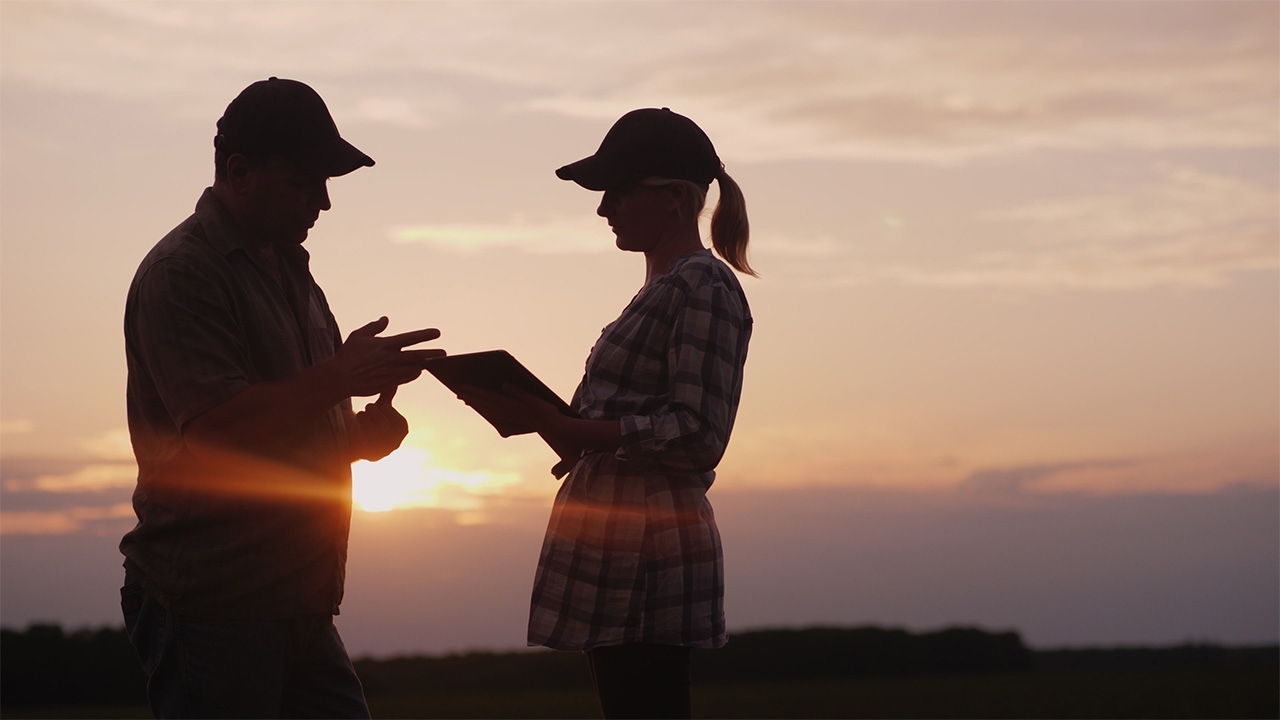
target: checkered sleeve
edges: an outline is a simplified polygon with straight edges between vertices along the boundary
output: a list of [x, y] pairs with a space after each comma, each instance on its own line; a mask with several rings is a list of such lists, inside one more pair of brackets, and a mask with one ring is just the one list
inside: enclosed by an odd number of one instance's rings
[[654, 412], [642, 415], [626, 415], [621, 418], [622, 441], [617, 457], [659, 466], [668, 471], [700, 473], [715, 468], [725, 451], [741, 389], [743, 367], [750, 320], [740, 292], [720, 281], [711, 281], [692, 287], [673, 318], [666, 352], [667, 386], [661, 406]]
[[180, 428], [191, 419], [228, 400], [250, 385], [246, 370], [251, 364], [233, 311], [220, 286], [206, 274], [182, 261], [169, 258], [153, 264], [137, 280], [131, 291], [125, 314], [125, 336], [136, 361], [154, 382], [155, 390], [176, 427]]

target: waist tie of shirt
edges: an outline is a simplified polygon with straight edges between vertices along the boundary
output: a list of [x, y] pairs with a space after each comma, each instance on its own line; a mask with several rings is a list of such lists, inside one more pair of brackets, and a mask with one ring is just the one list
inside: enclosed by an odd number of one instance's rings
[[562, 458], [550, 471], [557, 480], [561, 479], [582, 459], [590, 455], [600, 453], [610, 452], [612, 451], [601, 449], [582, 449], [577, 456], [571, 456]]

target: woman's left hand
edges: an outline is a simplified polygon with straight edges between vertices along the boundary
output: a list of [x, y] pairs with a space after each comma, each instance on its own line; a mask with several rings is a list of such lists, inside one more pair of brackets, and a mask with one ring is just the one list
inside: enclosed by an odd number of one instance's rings
[[468, 386], [459, 390], [457, 397], [486, 417], [502, 424], [517, 426], [541, 433], [551, 431], [558, 419], [564, 417], [554, 405], [508, 383], [504, 385], [502, 392], [496, 392], [472, 386]]

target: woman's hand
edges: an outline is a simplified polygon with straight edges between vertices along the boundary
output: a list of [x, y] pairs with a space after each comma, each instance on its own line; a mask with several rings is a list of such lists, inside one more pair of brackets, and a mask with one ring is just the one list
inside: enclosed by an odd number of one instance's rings
[[557, 421], [564, 417], [554, 405], [508, 383], [503, 386], [503, 392], [496, 392], [472, 386], [460, 388], [457, 397], [485, 417], [500, 424], [515, 426], [540, 433], [553, 432]]
[[537, 432], [562, 460], [577, 459], [584, 449], [610, 449], [618, 447], [621, 441], [620, 423], [615, 420], [587, 420], [563, 415], [554, 405], [510, 384], [504, 384], [502, 393], [470, 386], [459, 389], [457, 396], [484, 416], [500, 424], [509, 424]]
[[471, 386], [460, 389], [457, 397], [486, 417], [495, 420], [501, 424], [508, 424], [531, 429], [540, 436], [562, 461], [570, 461], [579, 457], [583, 448], [582, 442], [573, 436], [574, 424], [585, 422], [564, 416], [554, 405], [510, 384], [505, 384], [501, 393], [494, 392]]

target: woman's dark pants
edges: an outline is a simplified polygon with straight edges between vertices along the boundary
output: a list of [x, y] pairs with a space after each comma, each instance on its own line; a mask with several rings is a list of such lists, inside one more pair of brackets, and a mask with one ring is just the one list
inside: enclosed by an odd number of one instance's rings
[[593, 683], [604, 718], [690, 718], [692, 714], [690, 694], [690, 648], [666, 645], [640, 644], [627, 644], [589, 649], [586, 653]]

